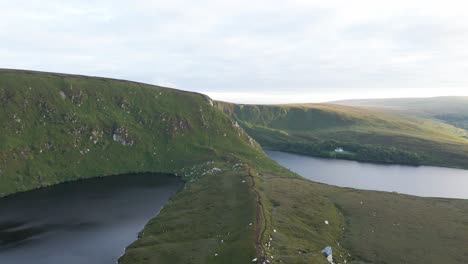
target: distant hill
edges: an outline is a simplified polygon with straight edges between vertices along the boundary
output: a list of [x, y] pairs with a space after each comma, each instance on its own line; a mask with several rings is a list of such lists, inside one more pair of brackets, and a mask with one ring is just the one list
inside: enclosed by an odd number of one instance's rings
[[[466, 131], [448, 124], [429, 119], [414, 117], [386, 111], [331, 104], [251, 105], [240, 105], [218, 102], [218, 107], [235, 118], [251, 136], [255, 138], [262, 146], [274, 149], [318, 156], [388, 163], [424, 164], [459, 167], [468, 167], [468, 140]], [[334, 148], [344, 147], [345, 152], [335, 152]]]
[[362, 107], [372, 109], [379, 109], [393, 111], [402, 114], [434, 119], [448, 123], [461, 128], [468, 129], [468, 97], [435, 97], [431, 98], [410, 98], [388, 99], [373, 99], [351, 100], [337, 101], [331, 103], [350, 106]]

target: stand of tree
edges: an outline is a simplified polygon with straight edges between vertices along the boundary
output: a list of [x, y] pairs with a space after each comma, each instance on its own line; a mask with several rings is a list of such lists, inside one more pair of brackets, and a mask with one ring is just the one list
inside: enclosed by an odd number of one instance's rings
[[[413, 165], [419, 165], [424, 161], [424, 157], [420, 154], [399, 149], [392, 147], [386, 147], [370, 145], [364, 145], [353, 143], [345, 143], [332, 140], [324, 140], [326, 141], [310, 142], [278, 142], [274, 144], [265, 144], [269, 149], [289, 152], [306, 155], [328, 158], [335, 158], [355, 160], [368, 162], [383, 163], [392, 164], [390, 163]], [[335, 148], [343, 148], [344, 152], [336, 152]]]

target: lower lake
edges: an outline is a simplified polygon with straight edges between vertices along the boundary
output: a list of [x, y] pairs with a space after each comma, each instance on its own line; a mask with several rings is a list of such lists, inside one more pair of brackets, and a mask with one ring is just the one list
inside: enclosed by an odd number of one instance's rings
[[426, 166], [412, 167], [414, 166], [372, 164], [353, 161], [332, 159], [325, 159], [299, 155], [275, 151], [265, 151], [269, 157], [285, 167], [293, 171], [310, 180], [337, 186], [369, 190], [375, 190], [401, 193], [420, 196], [431, 197], [459, 198], [468, 199], [468, 170]]
[[0, 199], [0, 263], [11, 264], [33, 263], [38, 264], [115, 264], [127, 246], [137, 239], [137, 235], [148, 221], [156, 215], [162, 207], [181, 187], [183, 183], [179, 178], [173, 176], [154, 174], [135, 174], [103, 177], [77, 181], [17, 194]]

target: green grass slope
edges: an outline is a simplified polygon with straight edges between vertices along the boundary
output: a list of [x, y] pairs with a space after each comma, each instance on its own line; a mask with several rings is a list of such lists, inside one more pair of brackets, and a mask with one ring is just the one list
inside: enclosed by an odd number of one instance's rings
[[80, 178], [134, 172], [155, 171], [172, 173], [177, 169], [184, 166], [218, 158], [227, 153], [239, 153], [246, 156], [253, 155], [260, 150], [251, 147], [248, 136], [235, 126], [230, 119], [212, 107], [210, 99], [203, 95], [132, 82], [102, 78], [22, 71], [0, 70], [0, 196]]
[[[468, 140], [466, 131], [444, 123], [427, 119], [403, 116], [397, 114], [354, 107], [329, 104], [281, 105], [238, 105], [221, 102], [217, 102], [217, 107], [230, 115], [255, 139], [263, 146], [268, 148], [324, 157], [350, 159], [374, 162], [411, 164], [417, 165], [422, 164], [468, 168]], [[333, 152], [336, 147], [343, 147], [346, 151], [342, 153]]]
[[468, 129], [468, 97], [446, 96], [448, 97], [418, 98], [408, 98], [386, 99], [373, 99], [351, 100], [338, 101], [333, 103], [343, 105], [354, 106], [375, 109], [385, 110], [413, 116], [435, 119], [464, 129]]
[[[120, 260], [121, 264], [166, 263], [262, 263], [267, 260], [271, 263], [312, 263], [325, 264], [329, 262], [319, 253], [326, 245], [336, 245], [336, 241], [341, 241], [345, 224], [343, 216], [340, 211], [331, 200], [315, 192], [311, 182], [301, 183], [300, 177], [291, 173], [265, 157], [260, 157], [254, 162], [235, 160], [219, 163], [208, 163], [183, 169], [179, 172], [188, 182], [183, 192], [177, 194], [169, 204], [163, 208], [159, 215], [148, 224], [140, 234], [138, 240], [127, 248], [126, 252]], [[335, 251], [337, 263], [343, 263], [345, 259], [350, 259], [345, 248], [335, 247]], [[277, 184], [271, 180], [278, 178], [286, 180], [288, 184]], [[333, 225], [324, 224], [325, 219], [329, 220]]]
[[431, 198], [423, 198], [399, 194], [348, 189], [316, 184], [313, 188], [319, 193], [331, 199], [336, 206], [340, 209], [346, 220], [346, 226], [343, 237], [342, 246], [348, 249], [356, 260], [366, 263], [444, 263], [448, 264], [463, 263], [468, 262], [468, 251], [464, 245], [468, 245], [468, 205], [467, 200]]
[[[212, 251], [216, 249], [220, 228], [234, 231], [240, 225], [253, 220], [256, 198], [234, 173], [226, 173], [225, 177], [218, 177], [212, 164], [224, 164], [240, 158], [253, 161], [265, 156], [257, 144], [225, 114], [213, 107], [210, 99], [204, 95], [127, 81], [83, 76], [12, 70], [0, 70], [0, 196], [73, 180], [133, 172], [161, 172], [184, 176], [187, 187], [174, 197], [164, 211], [174, 210], [171, 215], [161, 213], [160, 220], [152, 220], [146, 228], [154, 228], [154, 222], [162, 223], [166, 220], [170, 222], [162, 231], [168, 233], [170, 228], [185, 226], [184, 232], [172, 237], [158, 237], [157, 245], [153, 245], [150, 250], [137, 250], [137, 246], [149, 244], [143, 237], [130, 248], [122, 261], [130, 258], [142, 263], [151, 263], [155, 260], [162, 260], [168, 263], [191, 263], [184, 260], [193, 258], [194, 263], [201, 263], [213, 256]], [[245, 229], [227, 239], [219, 255], [236, 256], [234, 263], [244, 263], [256, 256], [254, 229]], [[211, 164], [213, 171], [202, 173], [184, 173], [184, 168], [203, 168]], [[185, 256], [179, 252], [185, 251], [187, 244], [193, 243], [198, 247]], [[175, 256], [181, 256], [173, 261], [167, 260]], [[191, 235], [187, 230], [197, 232]]]
[[247, 182], [248, 178], [239, 172], [240, 166], [228, 166], [223, 163], [207, 163], [200, 166], [189, 167], [181, 171], [181, 175], [197, 175], [197, 180], [187, 184], [183, 192], [178, 193], [156, 218], [149, 222], [140, 234], [139, 239], [126, 249], [126, 254], [120, 259], [120, 263], [136, 264], [143, 263], [247, 263], [256, 257], [255, 244], [255, 225], [248, 225], [255, 222], [255, 214], [256, 210], [254, 194]]
[[[320, 246], [326, 241], [334, 249], [335, 263], [352, 263], [356, 264], [379, 263], [395, 264], [400, 263], [438, 263], [457, 264], [468, 263], [468, 253], [466, 247], [468, 240], [468, 204], [465, 200], [430, 198], [424, 198], [393, 193], [358, 190], [314, 183], [300, 178], [286, 177], [286, 172], [265, 173], [265, 191], [274, 201], [274, 206], [270, 209], [273, 215], [272, 224], [278, 230], [273, 235], [275, 254], [283, 259], [283, 263], [318, 263], [313, 256], [318, 254]], [[322, 239], [328, 235], [332, 241]], [[329, 225], [324, 224], [325, 219], [329, 221]], [[292, 241], [290, 237], [297, 238]]]

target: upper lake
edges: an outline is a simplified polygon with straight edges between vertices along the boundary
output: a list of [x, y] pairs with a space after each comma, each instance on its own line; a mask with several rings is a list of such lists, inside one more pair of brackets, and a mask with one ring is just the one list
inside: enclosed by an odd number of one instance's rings
[[151, 218], [155, 216], [172, 195], [176, 193], [182, 185], [182, 181], [178, 178], [173, 176], [154, 174], [135, 174], [103, 177], [77, 181], [17, 194], [0, 199], [0, 263], [71, 264], [115, 264], [127, 246], [137, 239], [137, 234]]
[[385, 165], [358, 162], [354, 161], [331, 159], [325, 159], [299, 155], [275, 151], [265, 151], [269, 157], [285, 167], [293, 171], [310, 180], [337, 186], [369, 190], [374, 190], [394, 192], [420, 196], [431, 197], [459, 198], [468, 199], [468, 170], [426, 166]]

